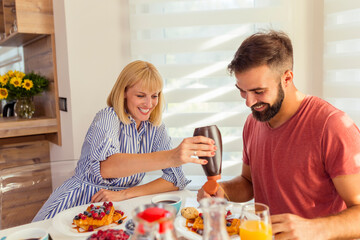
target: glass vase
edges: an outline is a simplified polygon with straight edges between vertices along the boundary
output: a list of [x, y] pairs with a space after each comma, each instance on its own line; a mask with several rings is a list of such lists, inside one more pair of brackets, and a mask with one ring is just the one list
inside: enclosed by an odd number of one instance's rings
[[18, 99], [15, 105], [15, 112], [17, 117], [27, 119], [31, 119], [35, 111], [35, 105], [32, 98], [28, 97], [26, 98], [22, 98]]

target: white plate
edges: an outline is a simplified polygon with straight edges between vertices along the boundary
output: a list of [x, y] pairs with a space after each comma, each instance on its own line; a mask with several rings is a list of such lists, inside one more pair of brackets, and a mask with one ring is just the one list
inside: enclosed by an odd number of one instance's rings
[[[113, 203], [114, 205], [115, 210], [120, 210], [124, 212], [125, 216], [127, 216], [127, 217], [122, 224], [118, 225], [116, 224], [112, 224], [108, 225], [98, 228], [91, 232], [78, 232], [77, 229], [73, 229], [75, 225], [72, 224], [74, 216], [85, 211], [90, 204], [87, 204], [68, 209], [61, 212], [56, 215], [53, 219], [52, 223], [54, 228], [58, 231], [69, 236], [75, 236], [80, 237], [89, 236], [94, 233], [95, 233], [99, 230], [114, 229], [125, 229], [125, 224], [128, 219], [130, 219], [130, 214], [132, 213], [125, 211], [127, 210], [121, 207], [121, 202], [117, 203]], [[97, 203], [93, 204], [96, 206], [100, 206], [104, 203]]]
[[[174, 225], [175, 225], [175, 229], [182, 235], [187, 238], [194, 240], [202, 240], [202, 236], [191, 231], [186, 227], [186, 219], [180, 215], [176, 217]], [[230, 206], [226, 208], [226, 209], [231, 211], [234, 216], [239, 217], [240, 215], [240, 209], [242, 208], [236, 208], [238, 207], [233, 208], [233, 204], [232, 203], [227, 206]], [[232, 240], [240, 240], [240, 238], [238, 235], [234, 235], [229, 238]], [[199, 210], [198, 208], [199, 212], [201, 212], [200, 208]]]

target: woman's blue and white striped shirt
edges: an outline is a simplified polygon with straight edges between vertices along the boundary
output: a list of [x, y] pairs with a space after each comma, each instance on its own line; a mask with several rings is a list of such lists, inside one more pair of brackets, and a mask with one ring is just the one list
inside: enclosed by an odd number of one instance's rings
[[[171, 149], [171, 140], [166, 131], [164, 124], [157, 126], [152, 125], [149, 121], [144, 121], [137, 130], [135, 121], [131, 118], [131, 123], [127, 125], [122, 123], [112, 107], [107, 107], [97, 113], [86, 135], [83, 145], [80, 158], [75, 171], [75, 175], [54, 191], [35, 217], [33, 221], [37, 221], [52, 218], [59, 212], [72, 207], [89, 203], [92, 196], [102, 188], [112, 190], [120, 190], [132, 187], [138, 185], [144, 177], [146, 173], [138, 173], [131, 176], [120, 178], [111, 178], [105, 179], [101, 177], [100, 170], [100, 162], [112, 155], [118, 153], [147, 153]], [[181, 167], [162, 169], [163, 173], [162, 178], [172, 183], [181, 190], [191, 181], [186, 179]]]

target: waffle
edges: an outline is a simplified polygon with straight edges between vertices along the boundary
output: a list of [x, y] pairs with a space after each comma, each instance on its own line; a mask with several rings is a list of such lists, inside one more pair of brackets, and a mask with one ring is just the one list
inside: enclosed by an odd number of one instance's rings
[[124, 212], [115, 210], [114, 206], [113, 206], [112, 202], [104, 202], [102, 206], [95, 206], [92, 204], [87, 207], [86, 211], [75, 216], [73, 220], [73, 223], [79, 231], [80, 228], [86, 231], [92, 231], [97, 228], [114, 223], [122, 223]]

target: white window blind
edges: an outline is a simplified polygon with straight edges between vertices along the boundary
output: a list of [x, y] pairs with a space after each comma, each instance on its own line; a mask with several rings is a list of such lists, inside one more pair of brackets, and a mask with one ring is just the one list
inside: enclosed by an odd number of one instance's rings
[[7, 71], [11, 70], [24, 71], [23, 56], [23, 48], [21, 47], [0, 47], [0, 75], [4, 75]]
[[[286, 0], [172, 0], [130, 0], [131, 53], [133, 60], [140, 59], [153, 63], [159, 70], [165, 81], [165, 90], [166, 110], [164, 116], [164, 121], [173, 140], [173, 145], [177, 146], [184, 138], [192, 136], [194, 129], [197, 127], [216, 124], [221, 131], [223, 142], [223, 175], [238, 175], [241, 170], [240, 166], [242, 159], [242, 128], [249, 111], [235, 86], [235, 79], [227, 74], [227, 67], [244, 38], [261, 29], [281, 29], [282, 24], [288, 22], [288, 14], [283, 14], [288, 6]], [[204, 175], [201, 167], [193, 164], [188, 164], [183, 166], [187, 175]]]
[[325, 18], [324, 29], [324, 40], [325, 44], [324, 55], [324, 80], [323, 85], [324, 93], [324, 98], [338, 108], [346, 112], [355, 122], [360, 127], [360, 37], [360, 1], [356, 0], [343, 0], [340, 4], [338, 0], [324, 0], [324, 7]]

